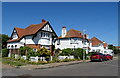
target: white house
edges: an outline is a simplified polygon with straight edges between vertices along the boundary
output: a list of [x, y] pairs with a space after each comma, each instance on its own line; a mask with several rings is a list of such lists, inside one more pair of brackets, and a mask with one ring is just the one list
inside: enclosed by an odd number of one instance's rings
[[99, 52], [105, 54], [112, 54], [112, 50], [108, 49], [108, 44], [103, 41], [102, 41], [95, 37], [92, 38], [88, 40], [92, 43], [90, 43], [90, 48], [89, 52]]
[[53, 42], [53, 39], [57, 37], [57, 36], [52, 27], [48, 21], [42, 20], [42, 23], [34, 25], [34, 24], [31, 25], [23, 29], [24, 28], [19, 28], [15, 27], [13, 30], [11, 37], [11, 39], [7, 41], [8, 43], [7, 42], [7, 47], [9, 50], [9, 54], [13, 54], [12, 53], [16, 54], [20, 54], [19, 49], [21, 46], [28, 46], [32, 48], [34, 48], [35, 52], [38, 48], [39, 49], [42, 47], [48, 48], [47, 49], [52, 51], [53, 45], [52, 46]]
[[[63, 27], [62, 30], [62, 35], [56, 39], [55, 44], [55, 48], [58, 49], [58, 48], [61, 49], [72, 48], [70, 49], [81, 48], [85, 48], [83, 49], [89, 50], [89, 46], [90, 44], [88, 39], [88, 35], [83, 33], [83, 32], [76, 30], [72, 29], [67, 32], [66, 27]], [[85, 51], [87, 52], [89, 51]]]

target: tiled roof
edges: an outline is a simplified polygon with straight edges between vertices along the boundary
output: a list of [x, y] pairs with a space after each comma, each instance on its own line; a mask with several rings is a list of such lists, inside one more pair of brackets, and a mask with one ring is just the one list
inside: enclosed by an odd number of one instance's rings
[[19, 37], [18, 39], [10, 40], [6, 41], [9, 42], [19, 41], [23, 36], [35, 34], [37, 31], [38, 33], [38, 29], [39, 31], [44, 25], [48, 23], [48, 21], [45, 21], [39, 24], [34, 25], [34, 24], [31, 25], [24, 29], [16, 27], [15, 26], [15, 30], [16, 30]]
[[91, 38], [93, 39], [88, 39], [91, 41], [93, 46], [100, 45], [98, 44], [104, 43], [97, 38], [95, 37]]
[[77, 30], [72, 29], [68, 31], [65, 37], [59, 36], [61, 37], [57, 37], [60, 39], [61, 38], [67, 38], [76, 37], [83, 38], [82, 32]]
[[15, 42], [20, 40], [20, 38], [16, 39], [6, 41], [8, 42]]
[[115, 46], [116, 48], [120, 48], [120, 46]]
[[25, 29], [20, 28], [16, 27], [15, 26], [15, 31], [16, 29], [18, 36], [21, 38], [24, 34], [25, 36]]
[[103, 47], [107, 47], [108, 45], [108, 44], [103, 42], [97, 38], [95, 37], [91, 38], [93, 39], [89, 39], [87, 40], [91, 41], [93, 46], [100, 45], [98, 44], [103, 44]]
[[106, 46], [109, 44], [105, 43], [103, 45], [104, 47], [108, 47]]

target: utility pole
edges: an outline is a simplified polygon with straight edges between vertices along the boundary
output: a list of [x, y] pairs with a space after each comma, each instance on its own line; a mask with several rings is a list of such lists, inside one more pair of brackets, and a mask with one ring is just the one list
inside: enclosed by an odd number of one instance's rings
[[[86, 42], [84, 37], [83, 42], [83, 61], [85, 61], [85, 54], [86, 50], [84, 53], [84, 49], [85, 51], [86, 49], [84, 45], [86, 45], [84, 43]], [[83, 37], [84, 35], [86, 30], [83, 30]]]

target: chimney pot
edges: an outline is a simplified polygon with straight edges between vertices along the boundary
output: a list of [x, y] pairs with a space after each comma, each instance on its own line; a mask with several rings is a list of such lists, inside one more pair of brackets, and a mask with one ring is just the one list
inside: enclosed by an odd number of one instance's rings
[[42, 22], [45, 22], [47, 20], [42, 19]]
[[62, 28], [66, 28], [64, 25]]

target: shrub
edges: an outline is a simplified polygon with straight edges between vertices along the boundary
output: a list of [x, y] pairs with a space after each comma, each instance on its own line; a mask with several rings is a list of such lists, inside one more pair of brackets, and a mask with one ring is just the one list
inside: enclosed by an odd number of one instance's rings
[[68, 48], [67, 49], [63, 49], [62, 51], [63, 52], [59, 54], [62, 56], [67, 56], [72, 55], [70, 54], [74, 51], [72, 49]]
[[43, 57], [50, 56], [51, 53], [52, 52], [47, 49], [43, 47], [44, 48], [40, 48], [37, 52], [37, 56], [42, 56]]
[[89, 53], [85, 55], [88, 56], [92, 56], [90, 55], [97, 53], [95, 52], [87, 52]]
[[11, 58], [15, 58], [15, 54], [11, 54]]
[[29, 54], [27, 53], [33, 50], [33, 49], [27, 46], [23, 46], [25, 47], [20, 47], [19, 51], [20, 49], [20, 54], [23, 55]]
[[27, 58], [25, 59], [29, 60], [30, 59], [30, 55], [31, 56], [35, 57], [36, 56], [36, 52], [32, 50], [30, 50], [26, 56]]
[[43, 47], [44, 48], [40, 48], [36, 53], [36, 56], [43, 57], [47, 57], [45, 58], [48, 62], [50, 58], [51, 51], [50, 51], [47, 49]]
[[84, 52], [86, 51], [81, 48], [79, 48], [75, 49], [72, 53], [73, 56], [74, 54], [75, 59], [83, 59], [83, 52]]
[[57, 57], [53, 57], [53, 60], [51, 61], [55, 62], [59, 62], [59, 59]]
[[2, 50], [2, 57], [8, 57], [8, 53], [9, 53], [7, 48], [3, 49]]

